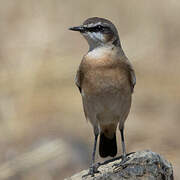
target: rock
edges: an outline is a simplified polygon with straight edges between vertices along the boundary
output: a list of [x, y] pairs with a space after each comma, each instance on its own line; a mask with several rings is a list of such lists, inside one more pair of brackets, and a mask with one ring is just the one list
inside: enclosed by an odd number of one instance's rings
[[117, 165], [119, 165], [121, 161], [121, 157], [106, 161], [103, 163], [101, 163], [99, 169], [98, 167], [99, 172], [92, 177], [89, 175], [84, 177], [82, 177], [88, 173], [88, 170], [84, 170], [76, 174], [71, 177], [66, 179], [67, 180], [77, 180], [81, 179], [88, 180], [94, 179], [95, 180], [173, 180], [173, 169], [171, 164], [167, 161], [160, 155], [156, 153], [149, 150], [146, 150], [137, 152], [133, 153], [128, 154], [128, 160], [120, 166]]

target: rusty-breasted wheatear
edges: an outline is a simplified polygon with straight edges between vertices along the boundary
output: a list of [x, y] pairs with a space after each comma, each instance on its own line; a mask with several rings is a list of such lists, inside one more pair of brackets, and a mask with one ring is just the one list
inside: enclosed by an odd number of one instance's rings
[[96, 169], [94, 165], [96, 146], [99, 133], [100, 135], [99, 153], [101, 157], [105, 157], [109, 156], [113, 157], [117, 154], [116, 133], [116, 129], [119, 122], [119, 129], [121, 134], [123, 157], [124, 160], [126, 156], [124, 137], [124, 123], [130, 110], [131, 104], [131, 98], [136, 81], [135, 73], [128, 59], [122, 49], [117, 30], [113, 23], [106, 19], [95, 17], [86, 20], [82, 25], [70, 28], [70, 30], [79, 31], [87, 41], [89, 45], [89, 51], [83, 58], [76, 75], [76, 84], [78, 87], [82, 96], [84, 111], [86, 117], [91, 123], [93, 127], [95, 136], [94, 147], [92, 157], [92, 164], [90, 168], [90, 174], [96, 173]]

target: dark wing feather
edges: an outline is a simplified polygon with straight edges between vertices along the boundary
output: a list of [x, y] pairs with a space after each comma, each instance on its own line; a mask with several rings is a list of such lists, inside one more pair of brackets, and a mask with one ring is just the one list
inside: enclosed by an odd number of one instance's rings
[[129, 77], [130, 84], [132, 93], [133, 93], [135, 85], [136, 85], [136, 79], [135, 72], [131, 64], [127, 58], [125, 58], [125, 62], [124, 60], [126, 70], [127, 70]]
[[76, 74], [75, 82], [76, 86], [80, 89], [79, 90], [81, 94], [81, 86], [82, 74], [80, 70], [78, 70]]
[[[81, 68], [79, 68], [76, 74], [75, 83], [78, 88], [81, 94], [82, 92], [82, 88], [81, 85], [82, 87], [83, 76], [84, 78], [83, 73], [80, 69]], [[83, 105], [84, 113], [87, 120], [87, 114], [86, 107], [85, 103], [86, 104], [84, 99], [82, 97]]]
[[133, 93], [135, 85], [136, 85], [136, 78], [134, 70], [130, 65], [129, 71], [130, 75], [130, 81], [132, 92]]

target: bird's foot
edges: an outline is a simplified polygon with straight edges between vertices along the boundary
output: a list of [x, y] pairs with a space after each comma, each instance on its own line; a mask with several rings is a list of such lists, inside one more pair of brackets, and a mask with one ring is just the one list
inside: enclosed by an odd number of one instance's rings
[[117, 172], [126, 167], [126, 163], [130, 158], [128, 156], [124, 155], [123, 154], [122, 159], [120, 163], [115, 163], [114, 166], [113, 164], [114, 170], [112, 171]]
[[90, 166], [89, 171], [88, 173], [82, 176], [82, 178], [84, 178], [90, 175], [92, 177], [94, 177], [94, 174], [99, 173], [101, 172], [99, 171], [98, 170], [98, 169], [100, 165], [100, 163], [96, 163], [98, 164], [94, 164]]

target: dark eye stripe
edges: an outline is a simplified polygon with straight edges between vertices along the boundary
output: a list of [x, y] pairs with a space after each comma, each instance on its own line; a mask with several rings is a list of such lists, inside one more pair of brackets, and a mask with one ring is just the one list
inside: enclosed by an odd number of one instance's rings
[[102, 32], [106, 30], [110, 30], [109, 27], [106, 27], [99, 25], [96, 26], [87, 28], [87, 31], [92, 32]]

